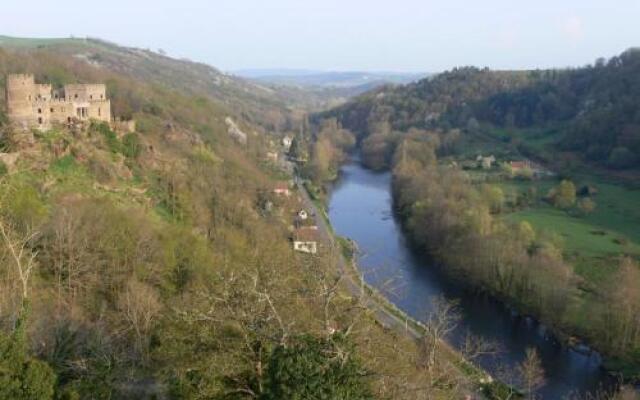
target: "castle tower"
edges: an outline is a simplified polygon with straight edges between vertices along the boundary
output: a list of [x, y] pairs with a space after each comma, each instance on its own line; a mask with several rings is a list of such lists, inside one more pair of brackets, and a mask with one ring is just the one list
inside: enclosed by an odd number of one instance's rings
[[32, 104], [35, 99], [36, 95], [34, 76], [29, 74], [13, 74], [7, 76], [6, 83], [6, 94], [7, 114], [12, 121], [23, 124], [29, 124], [33, 118], [33, 109]]

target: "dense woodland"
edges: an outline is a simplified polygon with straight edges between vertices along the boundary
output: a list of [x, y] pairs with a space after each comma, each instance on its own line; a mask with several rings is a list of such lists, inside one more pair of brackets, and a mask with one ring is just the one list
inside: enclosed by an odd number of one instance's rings
[[638, 108], [640, 88], [640, 50], [632, 49], [610, 59], [599, 59], [594, 64], [583, 68], [556, 70], [510, 71], [495, 71], [470, 67], [458, 68], [406, 86], [383, 88], [366, 94], [336, 109], [323, 113], [320, 117], [336, 117], [343, 126], [357, 133], [360, 138], [376, 134], [385, 136], [394, 131], [406, 131], [411, 128], [423, 128], [461, 129], [470, 134], [483, 134], [495, 127], [548, 129], [562, 127], [561, 132], [554, 140], [561, 149], [583, 156], [585, 160], [603, 166], [618, 169], [640, 168], [640, 112]]

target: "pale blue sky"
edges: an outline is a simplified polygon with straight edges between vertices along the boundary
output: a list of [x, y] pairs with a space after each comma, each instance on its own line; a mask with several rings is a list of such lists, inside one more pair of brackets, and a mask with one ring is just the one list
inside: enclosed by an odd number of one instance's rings
[[132, 46], [165, 50], [171, 55], [206, 62], [225, 70], [248, 68], [299, 68], [329, 70], [439, 71], [462, 65], [488, 66], [494, 68], [517, 68], [578, 66], [591, 62], [599, 56], [613, 56], [629, 47], [640, 46], [640, 0], [540, 0], [536, 1], [500, 0], [471, 1], [451, 0], [223, 0], [112, 0], [100, 1], [5, 0], [0, 7], [0, 34], [35, 37], [93, 36]]

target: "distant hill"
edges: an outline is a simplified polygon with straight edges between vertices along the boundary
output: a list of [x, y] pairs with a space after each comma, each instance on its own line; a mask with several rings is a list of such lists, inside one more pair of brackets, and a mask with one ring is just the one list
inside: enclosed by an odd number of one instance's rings
[[374, 72], [368, 72], [348, 71], [342, 72], [326, 71], [273, 69], [249, 69], [245, 70], [233, 71], [236, 75], [265, 83], [306, 87], [372, 87], [387, 84], [404, 84], [416, 81], [429, 75], [425, 73]]
[[264, 85], [284, 95], [290, 106], [302, 107], [309, 111], [318, 111], [338, 106], [344, 103], [351, 98], [385, 85], [400, 85], [416, 81], [429, 75], [425, 73], [368, 72], [360, 72], [354, 71], [340, 72], [291, 69], [245, 69], [231, 72], [232, 74], [252, 81], [259, 85]]

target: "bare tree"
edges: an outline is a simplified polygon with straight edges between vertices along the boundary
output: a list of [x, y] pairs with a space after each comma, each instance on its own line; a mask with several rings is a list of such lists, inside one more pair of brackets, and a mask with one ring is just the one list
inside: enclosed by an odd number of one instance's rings
[[36, 259], [37, 253], [31, 250], [29, 243], [37, 236], [38, 232], [28, 229], [26, 233], [22, 234], [18, 234], [16, 230], [8, 223], [0, 218], [0, 232], [7, 251], [9, 254], [21, 287], [21, 293], [23, 302], [28, 299], [29, 293], [29, 282], [33, 272], [37, 264]]
[[432, 304], [432, 311], [429, 313], [425, 322], [426, 332], [422, 339], [422, 344], [424, 352], [424, 360], [427, 370], [431, 370], [435, 366], [437, 357], [443, 342], [450, 333], [457, 327], [461, 317], [457, 302], [448, 300], [442, 296], [437, 296], [431, 300]]
[[461, 352], [466, 360], [472, 362], [481, 357], [490, 356], [494, 356], [500, 352], [500, 347], [497, 343], [467, 332], [462, 345]]
[[519, 364], [518, 369], [524, 389], [528, 398], [530, 399], [534, 399], [536, 390], [543, 386], [545, 382], [544, 374], [545, 375], [537, 349], [531, 348], [527, 348], [525, 359]]
[[161, 311], [162, 305], [154, 289], [147, 285], [134, 279], [129, 281], [125, 289], [121, 294], [119, 300], [119, 305], [126, 319], [135, 333], [137, 349], [142, 353], [145, 354], [145, 344], [154, 321]]

